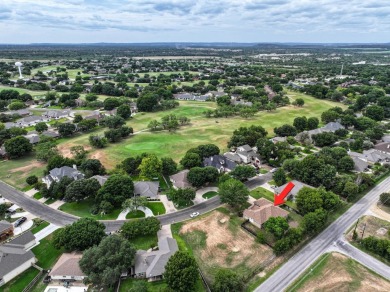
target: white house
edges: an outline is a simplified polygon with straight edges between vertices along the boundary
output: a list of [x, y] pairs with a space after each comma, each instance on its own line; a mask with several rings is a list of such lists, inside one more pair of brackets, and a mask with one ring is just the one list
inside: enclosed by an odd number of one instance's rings
[[5, 284], [14, 278], [22, 273], [33, 265], [37, 260], [31, 250], [26, 250], [35, 244], [35, 238], [33, 234], [29, 231], [21, 235], [0, 246], [0, 286]]

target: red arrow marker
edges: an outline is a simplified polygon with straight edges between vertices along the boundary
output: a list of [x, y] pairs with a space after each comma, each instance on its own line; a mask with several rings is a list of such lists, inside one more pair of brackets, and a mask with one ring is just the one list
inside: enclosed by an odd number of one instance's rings
[[277, 206], [285, 203], [284, 199], [295, 186], [292, 182], [289, 182], [287, 185], [279, 195], [275, 194], [274, 195], [274, 206]]

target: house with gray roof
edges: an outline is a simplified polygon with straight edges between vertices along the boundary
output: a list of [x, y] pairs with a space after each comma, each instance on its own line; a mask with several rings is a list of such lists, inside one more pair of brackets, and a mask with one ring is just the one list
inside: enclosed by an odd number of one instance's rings
[[55, 168], [51, 170], [50, 171], [48, 175], [42, 178], [43, 183], [47, 184], [48, 188], [50, 186], [52, 182], [59, 182], [64, 176], [71, 178], [75, 180], [83, 179], [84, 178], [84, 174], [77, 170], [77, 169], [74, 165], [74, 168], [68, 166], [64, 166], [60, 168]]
[[210, 166], [216, 168], [219, 172], [220, 173], [230, 172], [230, 171], [234, 170], [237, 165], [234, 161], [227, 159], [227, 157], [220, 155], [215, 155], [204, 159], [203, 164], [205, 167]]
[[194, 95], [190, 93], [178, 93], [173, 95], [174, 99], [181, 100], [192, 100], [194, 99]]
[[31, 237], [32, 233], [28, 231], [31, 235], [29, 234], [26, 235], [22, 234], [21, 236], [17, 237], [2, 245], [0, 245], [0, 286], [1, 286], [12, 280], [14, 278], [22, 273], [33, 265], [37, 260], [31, 250], [28, 250], [24, 247], [30, 246], [32, 241], [30, 241]]
[[62, 118], [67, 117], [70, 115], [70, 110], [47, 110], [43, 115], [44, 117], [54, 119], [58, 119]]
[[5, 124], [4, 122], [5, 129], [9, 129], [14, 127], [18, 127], [19, 128], [20, 126], [21, 125], [13, 122], [6, 122]]
[[47, 131], [42, 132], [42, 135], [47, 136], [53, 138], [58, 138], [60, 136], [58, 132], [52, 131], [47, 130]]
[[[299, 191], [304, 187], [313, 188], [312, 186], [306, 184], [296, 180], [295, 180], [290, 181], [294, 184], [294, 186], [290, 192], [288, 193], [287, 198], [290, 199], [295, 200], [295, 198]], [[275, 188], [275, 194], [279, 194], [282, 192], [289, 182], [287, 182], [287, 183], [279, 187]]]
[[365, 172], [369, 170], [369, 164], [364, 160], [358, 157], [354, 156], [350, 156], [352, 159], [354, 163], [354, 171], [357, 172]]
[[16, 122], [19, 126], [24, 127], [35, 126], [37, 123], [42, 122], [46, 122], [50, 121], [50, 119], [42, 116], [37, 116], [33, 115], [31, 116], [27, 116], [16, 121]]
[[89, 178], [91, 178], [96, 179], [99, 183], [102, 187], [103, 186], [109, 177], [110, 176], [95, 175]]
[[340, 129], [345, 129], [345, 127], [338, 122], [331, 122], [323, 126], [323, 127], [307, 131], [303, 131], [303, 132], [297, 134], [295, 137], [296, 140], [299, 141], [301, 140], [302, 136], [307, 136], [311, 143], [311, 140], [312, 136], [318, 134], [326, 132], [330, 132], [334, 133], [336, 131]]
[[178, 251], [178, 246], [176, 240], [169, 237], [165, 237], [158, 240], [158, 250], [152, 251], [146, 251], [140, 250], [136, 253], [134, 266], [132, 269], [132, 273], [133, 277], [138, 278], [145, 278], [151, 280], [158, 280], [162, 278], [165, 271], [165, 267], [170, 257]]
[[65, 280], [72, 281], [81, 281], [88, 276], [82, 272], [80, 267], [79, 262], [82, 257], [82, 253], [72, 252], [74, 253], [65, 253], [61, 255], [61, 256], [51, 270], [49, 274], [52, 280], [67, 281]]
[[29, 140], [30, 144], [35, 144], [39, 143], [40, 139], [39, 135], [37, 134], [30, 134], [22, 136]]
[[172, 184], [175, 189], [183, 188], [187, 188], [191, 187], [191, 185], [188, 180], [187, 177], [189, 170], [187, 169], [185, 169], [169, 177]]
[[159, 182], [153, 181], [136, 181], [138, 182], [134, 182], [134, 195], [137, 196], [141, 196], [145, 197], [149, 199], [157, 199], [158, 192], [159, 188]]
[[260, 165], [260, 156], [248, 145], [244, 145], [242, 146], [237, 147], [236, 152], [237, 155], [240, 156], [244, 163], [248, 164], [251, 163]]
[[370, 149], [368, 150], [364, 150], [363, 153], [359, 153], [351, 151], [348, 152], [348, 155], [353, 158], [356, 157], [368, 163], [369, 164], [381, 163], [382, 164], [389, 164], [390, 162], [390, 153], [386, 153], [378, 150], [376, 149]]

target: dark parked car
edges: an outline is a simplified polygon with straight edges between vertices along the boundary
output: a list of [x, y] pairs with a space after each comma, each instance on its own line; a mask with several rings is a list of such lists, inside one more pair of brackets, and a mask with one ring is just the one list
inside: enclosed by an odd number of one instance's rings
[[17, 227], [18, 227], [24, 223], [27, 219], [26, 217], [21, 217], [21, 218], [15, 221], [14, 226]]

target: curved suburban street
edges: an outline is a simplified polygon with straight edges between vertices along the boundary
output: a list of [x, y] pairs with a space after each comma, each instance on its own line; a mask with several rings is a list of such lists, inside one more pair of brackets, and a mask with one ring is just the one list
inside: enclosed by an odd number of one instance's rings
[[[2, 181], [0, 181], [0, 193], [3, 197], [24, 209], [26, 211], [50, 223], [60, 226], [64, 226], [70, 224], [80, 218], [53, 208], [40, 202]], [[171, 224], [177, 222], [187, 220], [191, 217], [189, 215], [194, 212], [198, 212], [201, 214], [212, 210], [221, 205], [220, 198], [217, 196], [203, 202], [176, 212], [163, 215], [157, 216], [163, 225]], [[267, 173], [267, 174], [260, 176], [246, 182], [246, 186], [250, 189], [255, 188], [263, 184], [272, 177], [272, 174]], [[118, 230], [126, 220], [104, 220], [101, 222], [105, 224], [107, 232], [112, 232]]]

